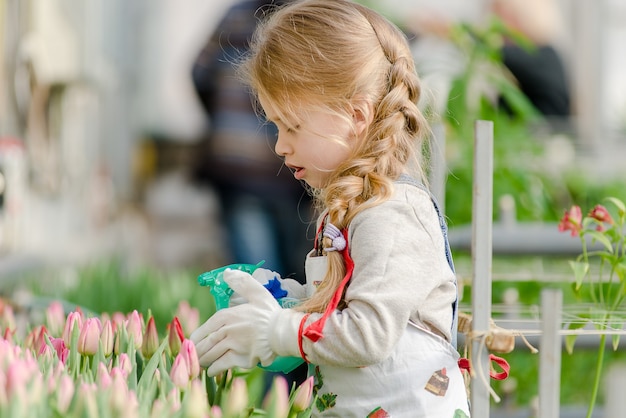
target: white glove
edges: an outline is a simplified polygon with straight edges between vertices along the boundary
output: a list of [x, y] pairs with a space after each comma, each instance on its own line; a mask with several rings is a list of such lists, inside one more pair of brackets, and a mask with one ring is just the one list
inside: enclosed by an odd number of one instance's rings
[[208, 367], [207, 374], [213, 376], [234, 367], [251, 368], [260, 363], [264, 366], [270, 365], [277, 356], [300, 356], [298, 345], [298, 328], [304, 313], [282, 308], [270, 293], [248, 273], [238, 270], [228, 270], [224, 272], [223, 279], [233, 290], [250, 302], [218, 311], [191, 334], [190, 338], [195, 344], [200, 364], [204, 367]]
[[[258, 268], [252, 273], [252, 277], [256, 279], [256, 281], [265, 286], [272, 280], [278, 280], [280, 284], [280, 288], [287, 292], [286, 297], [301, 300], [306, 297], [306, 291], [304, 286], [297, 281], [292, 279], [282, 279], [279, 273], [266, 269]], [[247, 302], [246, 298], [245, 298], [236, 292], [231, 295], [229, 307], [237, 306]]]

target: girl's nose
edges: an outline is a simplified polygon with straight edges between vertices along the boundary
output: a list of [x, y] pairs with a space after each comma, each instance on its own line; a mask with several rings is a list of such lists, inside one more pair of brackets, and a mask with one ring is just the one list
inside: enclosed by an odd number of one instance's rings
[[277, 140], [275, 146], [275, 151], [279, 156], [283, 157], [287, 155], [291, 152], [291, 147], [286, 139], [286, 135], [285, 134], [281, 134], [279, 130], [279, 132], [277, 138]]

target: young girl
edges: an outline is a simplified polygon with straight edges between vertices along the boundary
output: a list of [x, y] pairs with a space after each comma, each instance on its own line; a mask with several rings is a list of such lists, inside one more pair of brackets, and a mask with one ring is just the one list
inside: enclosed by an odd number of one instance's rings
[[[275, 150], [297, 179], [305, 182], [321, 207], [316, 245], [306, 258], [308, 293], [298, 307], [284, 310], [255, 278], [240, 270], [225, 271], [224, 280], [248, 302], [217, 312], [192, 334], [201, 363], [212, 376], [234, 367], [250, 368], [271, 363], [278, 356], [297, 356], [310, 363], [309, 371], [316, 376], [316, 402], [312, 416], [355, 417], [469, 417], [465, 385], [457, 363], [459, 357], [453, 345], [456, 334], [456, 283], [447, 241], [445, 224], [424, 185], [424, 167], [421, 159], [422, 141], [429, 133], [425, 120], [418, 109], [419, 83], [406, 39], [396, 27], [372, 10], [347, 0], [306, 0], [295, 2], [273, 13], [256, 31], [250, 54], [239, 68], [256, 95], [267, 119], [278, 126], [279, 132]], [[290, 296], [302, 297], [304, 292], [289, 286]]]

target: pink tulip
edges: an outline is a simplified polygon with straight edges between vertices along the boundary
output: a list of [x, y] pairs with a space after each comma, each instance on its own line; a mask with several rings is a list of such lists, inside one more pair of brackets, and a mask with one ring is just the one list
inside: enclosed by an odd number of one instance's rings
[[141, 348], [142, 355], [147, 359], [151, 358], [158, 348], [160, 343], [158, 334], [153, 316], [151, 316], [148, 321], [145, 332], [143, 336], [143, 342]]
[[271, 389], [264, 401], [264, 408], [273, 412], [273, 418], [287, 418], [289, 411], [289, 399], [288, 393], [289, 391], [286, 379], [281, 376], [276, 376]]
[[223, 416], [223, 414], [221, 409], [219, 406], [215, 405], [216, 406], [212, 406], [209, 412], [209, 417], [212, 418], [222, 418]]
[[312, 395], [314, 384], [314, 377], [310, 376], [298, 387], [294, 396], [294, 400], [292, 406], [292, 412], [300, 412], [304, 411], [309, 408], [312, 399]]
[[118, 365], [119, 369], [123, 372], [125, 378], [126, 377], [132, 372], [133, 367], [131, 361], [127, 353], [123, 353], [119, 355], [118, 360]]
[[235, 378], [232, 382], [232, 386], [227, 398], [226, 403], [224, 406], [224, 412], [226, 416], [239, 416], [248, 406], [248, 393], [245, 380], [241, 378]]
[[170, 350], [172, 356], [176, 356], [179, 352], [183, 341], [185, 339], [183, 331], [180, 323], [177, 317], [174, 317], [168, 328], [168, 342]]
[[127, 405], [129, 401], [129, 389], [127, 383], [126, 378], [120, 374], [115, 374], [115, 376], [112, 376], [111, 391], [110, 403], [113, 408], [118, 411], [123, 411]]
[[142, 346], [143, 338], [143, 326], [141, 318], [137, 310], [133, 310], [128, 319], [126, 323], [126, 328], [129, 336], [132, 340], [135, 348], [138, 349]]
[[199, 379], [192, 380], [188, 395], [185, 399], [186, 403], [185, 416], [188, 418], [205, 418], [208, 407], [208, 401], [206, 393], [206, 390]]
[[58, 385], [57, 396], [57, 407], [59, 412], [63, 415], [67, 412], [74, 395], [74, 381], [69, 375], [65, 374], [60, 377], [60, 381]]
[[110, 320], [105, 320], [100, 336], [100, 340], [102, 344], [103, 350], [103, 355], [107, 356], [111, 355], [113, 351], [115, 338], [113, 330], [113, 326]]
[[64, 326], [66, 320], [65, 313], [62, 303], [58, 301], [55, 301], [50, 304], [46, 310], [46, 322], [50, 335], [57, 337], [61, 336]]
[[62, 336], [64, 342], [67, 347], [71, 347], [71, 342], [72, 332], [74, 327], [78, 327], [79, 331], [82, 327], [82, 317], [80, 312], [75, 311], [70, 313], [67, 317], [64, 328]]
[[65, 344], [64, 340], [61, 338], [50, 338], [51, 343], [55, 350], [56, 351], [57, 357], [61, 362], [61, 363], [66, 364], [68, 356], [69, 356], [69, 350]]
[[114, 312], [112, 316], [112, 323], [114, 331], [117, 331], [120, 327], [125, 327], [126, 321], [126, 315], [125, 315], [121, 312]]
[[77, 350], [80, 353], [86, 355], [94, 355], [98, 352], [101, 330], [101, 326], [99, 318], [88, 318], [83, 324], [79, 336]]
[[181, 326], [185, 336], [188, 336], [199, 326], [200, 320], [199, 310], [191, 307], [187, 300], [183, 300], [179, 302], [175, 316], [179, 319]]
[[39, 353], [42, 349], [42, 345], [46, 345], [47, 331], [46, 327], [43, 325], [39, 325], [34, 328], [29, 332], [24, 341], [24, 347], [34, 349], [35, 353]]
[[182, 344], [180, 353], [187, 364], [189, 373], [189, 378], [193, 379], [199, 376], [200, 372], [200, 368], [199, 361], [196, 349], [194, 344], [190, 339], [185, 339]]
[[571, 235], [575, 236], [579, 235], [582, 227], [582, 212], [580, 206], [575, 205], [570, 208], [570, 211], [566, 211], [563, 217], [558, 225], [558, 230], [561, 232], [567, 231], [571, 231]]
[[175, 386], [182, 390], [186, 390], [190, 381], [188, 368], [187, 363], [180, 353], [175, 359], [170, 371], [170, 377]]
[[98, 362], [98, 367], [97, 376], [100, 388], [105, 389], [109, 387], [112, 383], [112, 378], [107, 368], [104, 363], [100, 362], [99, 364]]

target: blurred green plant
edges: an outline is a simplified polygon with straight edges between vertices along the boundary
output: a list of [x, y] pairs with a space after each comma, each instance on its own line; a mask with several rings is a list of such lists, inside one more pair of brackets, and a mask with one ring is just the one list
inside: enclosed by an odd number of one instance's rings
[[533, 45], [522, 35], [510, 30], [498, 19], [494, 17], [487, 26], [479, 27], [464, 23], [453, 25], [449, 39], [466, 55], [465, 70], [452, 80], [446, 112], [443, 119], [446, 126], [447, 163], [451, 174], [446, 183], [446, 213], [453, 224], [465, 224], [471, 221], [472, 178], [473, 169], [472, 164], [474, 125], [476, 120], [490, 120], [494, 122], [494, 169], [493, 200], [495, 205], [500, 197], [506, 194], [512, 195], [516, 202], [518, 220], [557, 220], [556, 204], [567, 189], [547, 172], [543, 162], [544, 145], [536, 128], [544, 123], [543, 118], [520, 89], [503, 63], [501, 51], [505, 38], [512, 39], [523, 48], [532, 49]]
[[[129, 312], [135, 310], [142, 312], [150, 312], [161, 327], [175, 314], [182, 300], [199, 310], [199, 316], [203, 321], [215, 312], [214, 300], [208, 288], [199, 287], [196, 276], [200, 273], [186, 270], [162, 271], [146, 266], [130, 269], [119, 259], [103, 260], [80, 266], [70, 270], [49, 270], [37, 273], [36, 277], [25, 277], [21, 284], [35, 295], [48, 299], [60, 299], [65, 301], [68, 306], [76, 305], [85, 310], [96, 313]], [[159, 334], [164, 334], [164, 328], [158, 328]]]

